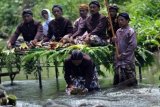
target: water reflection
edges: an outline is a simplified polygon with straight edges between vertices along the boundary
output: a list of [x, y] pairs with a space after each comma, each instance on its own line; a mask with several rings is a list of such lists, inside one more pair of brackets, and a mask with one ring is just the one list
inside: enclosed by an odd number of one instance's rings
[[158, 86], [159, 85], [159, 81], [158, 77], [160, 76], [159, 69], [160, 71], [160, 53], [156, 53], [156, 61], [154, 65], [153, 63], [153, 67], [148, 67], [144, 69], [143, 74], [143, 80], [141, 84], [140, 83], [138, 87], [126, 88], [112, 88], [112, 79], [107, 79], [105, 78], [100, 80], [101, 87], [102, 89], [100, 92], [90, 93], [86, 95], [80, 96], [67, 96], [65, 92], [64, 93], [65, 87], [65, 83], [64, 79], [59, 79], [59, 89], [57, 89], [57, 87], [56, 80], [42, 80], [43, 88], [41, 91], [39, 88], [39, 83], [37, 80], [33, 80], [15, 81], [13, 86], [10, 86], [10, 81], [3, 82], [3, 84], [8, 93], [16, 95], [18, 98], [17, 107], [160, 107], [160, 90]]
[[49, 80], [43, 81], [43, 90], [40, 90], [38, 86], [38, 81], [34, 81], [29, 80], [31, 81], [15, 81], [15, 84], [12, 86], [8, 85], [11, 83], [9, 81], [3, 83], [8, 93], [10, 93], [15, 94], [18, 98], [17, 107], [147, 107], [160, 106], [160, 90], [158, 87], [154, 87], [151, 85], [141, 84], [137, 87], [127, 88], [107, 88], [100, 90], [102, 91], [90, 93], [86, 95], [82, 95], [74, 96], [75, 95], [70, 96], [66, 95], [64, 91], [65, 87], [65, 83], [63, 79], [59, 81], [61, 85], [59, 86], [61, 86], [59, 92], [56, 88], [56, 81], [54, 80]]

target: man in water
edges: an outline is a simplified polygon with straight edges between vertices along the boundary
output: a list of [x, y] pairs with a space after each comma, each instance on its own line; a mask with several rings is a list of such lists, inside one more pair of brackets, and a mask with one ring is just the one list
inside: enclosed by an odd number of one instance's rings
[[99, 88], [98, 80], [97, 76], [97, 72], [95, 66], [95, 65], [89, 55], [83, 53], [79, 50], [73, 50], [70, 57], [64, 61], [64, 73], [65, 71], [64, 77], [66, 81], [67, 85], [67, 89], [69, 89], [72, 94], [72, 91], [76, 91], [73, 89], [82, 89], [82, 93], [88, 92], [89, 91], [98, 90]]
[[129, 26], [130, 17], [129, 17], [128, 13], [120, 13], [118, 16], [118, 23], [120, 27], [117, 31], [116, 34], [116, 38], [113, 39], [116, 44], [117, 44], [118, 54], [118, 56], [116, 52], [115, 55], [115, 62], [114, 69], [115, 67], [114, 83], [112, 84], [116, 85], [121, 84], [121, 83], [127, 86], [129, 86], [136, 85], [137, 83], [135, 68], [135, 55], [134, 53], [137, 46], [136, 35], [136, 31], [135, 33], [134, 29]]

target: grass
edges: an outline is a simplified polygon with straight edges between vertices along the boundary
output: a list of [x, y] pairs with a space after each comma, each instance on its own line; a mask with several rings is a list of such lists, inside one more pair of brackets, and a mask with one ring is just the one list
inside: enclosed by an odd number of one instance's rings
[[0, 46], [6, 46], [7, 45], [7, 41], [3, 39], [0, 39]]

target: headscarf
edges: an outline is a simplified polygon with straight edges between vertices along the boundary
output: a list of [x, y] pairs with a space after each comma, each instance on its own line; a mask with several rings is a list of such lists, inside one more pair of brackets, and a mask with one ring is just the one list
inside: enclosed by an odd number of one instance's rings
[[80, 4], [79, 9], [83, 9], [88, 11], [88, 5], [86, 4]]
[[45, 20], [44, 24], [43, 22], [43, 34], [46, 36], [48, 33], [48, 26], [50, 21], [54, 19], [51, 17], [51, 11], [50, 13], [49, 9], [44, 9], [40, 12], [42, 13], [42, 11], [46, 11], [48, 14], [48, 20]]

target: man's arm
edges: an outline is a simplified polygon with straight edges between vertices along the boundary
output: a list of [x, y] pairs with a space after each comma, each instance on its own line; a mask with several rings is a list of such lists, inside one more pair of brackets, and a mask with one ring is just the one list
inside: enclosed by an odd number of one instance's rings
[[99, 35], [102, 31], [103, 33], [103, 30], [107, 28], [107, 19], [108, 18], [104, 17], [102, 18], [101, 18], [99, 23], [96, 27], [90, 34], [91, 35]]
[[15, 43], [17, 39], [21, 33], [21, 29], [20, 31], [21, 26], [19, 24], [18, 27], [17, 27], [15, 32], [14, 33], [10, 38], [7, 44], [8, 46], [8, 48], [12, 48], [12, 47]]
[[69, 89], [71, 85], [72, 87], [72, 81], [70, 75], [71, 77], [71, 70], [70, 66], [67, 59], [66, 61], [65, 59], [64, 66], [64, 77], [66, 82], [68, 86]]
[[34, 39], [35, 40], [37, 41], [41, 39], [43, 35], [43, 27], [41, 23], [38, 23], [37, 32]]
[[74, 22], [73, 27], [73, 33], [74, 33], [78, 30], [78, 26], [79, 18]]
[[71, 34], [69, 35], [71, 35], [73, 31], [73, 27], [71, 21], [68, 21], [67, 24], [67, 35]]
[[89, 61], [89, 62], [86, 67], [86, 72], [85, 79], [86, 83], [85, 84], [85, 88], [90, 89], [90, 86], [94, 76], [94, 65], [92, 61]]
[[121, 54], [121, 58], [125, 58], [126, 57], [135, 51], [136, 47], [137, 47], [136, 34], [135, 32], [134, 32], [130, 34], [129, 39], [128, 46], [125, 52]]
[[86, 25], [86, 21], [88, 20], [85, 20], [84, 23], [81, 28], [79, 28], [72, 36], [74, 39], [76, 36], [80, 36], [83, 35], [86, 31], [87, 26]]

